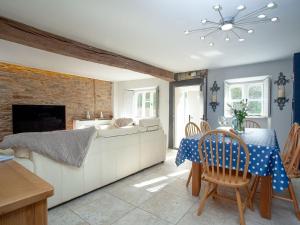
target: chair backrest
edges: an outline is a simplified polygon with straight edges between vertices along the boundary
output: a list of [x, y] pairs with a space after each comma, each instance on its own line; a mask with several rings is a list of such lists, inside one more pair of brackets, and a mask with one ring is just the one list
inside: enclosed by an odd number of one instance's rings
[[208, 122], [204, 120], [201, 120], [200, 123], [200, 130], [203, 135], [207, 133], [209, 131], [211, 131], [211, 128]]
[[214, 130], [208, 132], [200, 139], [198, 147], [199, 153], [203, 168], [204, 172], [208, 176], [213, 177], [219, 180], [225, 179], [225, 175], [227, 174], [227, 180], [229, 176], [229, 182], [237, 182], [240, 177], [244, 180], [247, 178], [249, 163], [250, 154], [247, 146], [241, 138], [231, 132], [219, 130]]
[[299, 170], [300, 154], [300, 128], [299, 124], [295, 123], [294, 123], [291, 128], [287, 139], [284, 148], [282, 155], [282, 160], [285, 168], [288, 175], [296, 174]]
[[260, 124], [255, 121], [246, 119], [245, 122], [245, 128], [261, 128]]
[[196, 123], [190, 122], [186, 124], [185, 129], [185, 136], [187, 137], [196, 135], [201, 133], [200, 128], [195, 124]]

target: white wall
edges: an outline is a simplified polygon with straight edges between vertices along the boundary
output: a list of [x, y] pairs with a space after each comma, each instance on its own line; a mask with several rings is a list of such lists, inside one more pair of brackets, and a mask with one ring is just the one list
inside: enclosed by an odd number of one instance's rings
[[[277, 87], [274, 83], [275, 80], [277, 80], [280, 72], [287, 76], [288, 79], [291, 79], [293, 72], [293, 66], [292, 59], [285, 59], [276, 61], [261, 63], [248, 65], [218, 69], [209, 70], [208, 75], [208, 88], [210, 88], [216, 79], [218, 86], [222, 87], [218, 93], [218, 101], [221, 105], [217, 106], [216, 112], [213, 112], [212, 108], [208, 104], [208, 120], [212, 127], [214, 128], [218, 126], [218, 116], [223, 115], [224, 111], [224, 80], [229, 79], [245, 77], [257, 76], [270, 75], [272, 82], [271, 117], [268, 119], [261, 119], [257, 121], [264, 127], [274, 128], [277, 133], [279, 144], [282, 146], [288, 133], [291, 124], [292, 110], [293, 82], [290, 80], [286, 87], [286, 95], [289, 101], [281, 112], [278, 106], [274, 101], [277, 95]], [[208, 99], [210, 99], [210, 92], [208, 92]]]
[[129, 115], [132, 107], [128, 102], [126, 98], [128, 89], [151, 87], [159, 86], [159, 116], [163, 129], [168, 138], [169, 122], [169, 82], [156, 78], [152, 78], [150, 79], [136, 80], [116, 82], [113, 83], [113, 93], [114, 105], [113, 103], [114, 109], [114, 118], [123, 117], [130, 117], [133, 115]]

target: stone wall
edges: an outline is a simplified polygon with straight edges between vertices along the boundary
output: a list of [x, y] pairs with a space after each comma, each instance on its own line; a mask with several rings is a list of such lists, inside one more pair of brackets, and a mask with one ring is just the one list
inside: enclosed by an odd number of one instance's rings
[[101, 110], [106, 118], [112, 116], [112, 82], [98, 80], [65, 74], [26, 67], [9, 64], [0, 62], [0, 141], [4, 136], [12, 133], [12, 104], [25, 104], [66, 105], [66, 125], [67, 129], [72, 129], [73, 119], [85, 118], [87, 110], [94, 116], [99, 117]]

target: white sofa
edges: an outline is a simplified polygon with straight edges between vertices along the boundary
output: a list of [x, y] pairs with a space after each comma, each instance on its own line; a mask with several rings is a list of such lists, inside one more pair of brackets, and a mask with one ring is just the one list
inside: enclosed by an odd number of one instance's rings
[[26, 160], [17, 160], [26, 167], [33, 169], [33, 172], [54, 186], [54, 196], [48, 200], [48, 208], [50, 208], [113, 182], [153, 165], [164, 161], [166, 156], [166, 137], [161, 127], [153, 131], [149, 131], [145, 128], [141, 127], [135, 127], [131, 128], [123, 128], [99, 131], [93, 138], [83, 165], [79, 168], [66, 165], [55, 161], [41, 155], [33, 152], [30, 158], [32, 165]]

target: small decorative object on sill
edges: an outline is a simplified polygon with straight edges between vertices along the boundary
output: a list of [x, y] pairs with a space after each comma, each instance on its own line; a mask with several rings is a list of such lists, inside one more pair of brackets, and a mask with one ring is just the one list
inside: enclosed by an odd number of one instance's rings
[[104, 118], [103, 113], [101, 110], [100, 114], [100, 118], [103, 119]]
[[281, 72], [280, 73], [277, 81], [274, 82], [274, 84], [277, 84], [277, 99], [274, 100], [274, 102], [278, 104], [280, 110], [283, 110], [283, 108], [285, 105], [289, 100], [285, 95], [285, 86], [289, 81], [290, 80], [285, 78], [287, 77]]
[[217, 92], [219, 91], [220, 87], [219, 88], [216, 81], [214, 81], [213, 85], [210, 89], [211, 93], [211, 102], [209, 103], [215, 113], [217, 105], [219, 105], [219, 103], [217, 101]]
[[248, 99], [240, 101], [237, 105], [236, 103], [234, 106], [230, 104], [227, 104], [230, 108], [233, 114], [232, 125], [233, 129], [239, 133], [243, 133], [245, 130], [245, 119], [248, 114], [248, 105], [247, 100]]
[[86, 115], [86, 119], [89, 119], [87, 120], [91, 119], [91, 116], [89, 111], [87, 111]]

